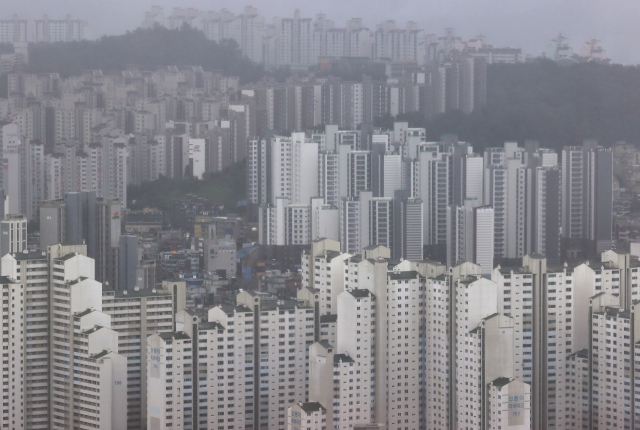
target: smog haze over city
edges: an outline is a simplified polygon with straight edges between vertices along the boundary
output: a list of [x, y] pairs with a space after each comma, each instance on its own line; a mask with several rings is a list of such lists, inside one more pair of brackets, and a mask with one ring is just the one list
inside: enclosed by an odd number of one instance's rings
[[0, 14], [0, 308], [2, 346], [0, 429], [36, 430], [640, 430], [640, 171], [640, 3], [627, 0], [577, 1], [434, 0], [429, 2], [299, 1], [100, 1], [2, 0]]
[[[292, 15], [294, 9], [300, 9], [304, 15], [312, 17], [317, 13], [323, 13], [340, 25], [352, 18], [362, 18], [365, 24], [371, 28], [380, 22], [390, 19], [403, 23], [407, 21], [415, 21], [428, 32], [439, 33], [446, 27], [455, 27], [465, 39], [484, 34], [492, 44], [500, 47], [519, 46], [526, 52], [537, 56], [546, 48], [546, 41], [560, 33], [576, 40], [600, 39], [606, 46], [615, 62], [625, 64], [640, 64], [640, 51], [636, 44], [640, 37], [640, 29], [636, 24], [640, 11], [640, 4], [631, 0], [589, 1], [572, 0], [560, 1], [553, 0], [525, 1], [481, 0], [472, 3], [462, 0], [437, 0], [428, 2], [406, 1], [398, 2], [378, 1], [371, 2], [358, 0], [343, 2], [336, 0], [324, 0], [320, 2], [308, 0], [284, 0], [275, 1], [257, 0], [249, 3], [269, 20], [273, 17], [285, 18]], [[144, 11], [155, 5], [163, 7], [168, 12], [174, 7], [193, 8], [205, 11], [227, 9], [234, 13], [241, 13], [245, 4], [220, 1], [188, 0], [177, 3], [167, 0], [129, 2], [124, 0], [102, 1], [88, 3], [81, 0], [64, 0], [54, 3], [49, 0], [32, 0], [25, 2], [5, 0], [2, 8], [6, 17], [16, 14], [26, 18], [37, 19], [42, 13], [51, 16], [82, 13], [82, 18], [91, 22], [93, 36], [118, 34], [137, 28]]]

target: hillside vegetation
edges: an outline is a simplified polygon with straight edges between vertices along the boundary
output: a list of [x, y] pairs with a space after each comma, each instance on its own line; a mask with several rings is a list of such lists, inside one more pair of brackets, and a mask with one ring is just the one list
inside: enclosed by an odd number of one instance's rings
[[30, 63], [26, 72], [33, 73], [43, 73], [58, 72], [62, 78], [80, 75], [83, 70], [99, 69], [105, 73], [122, 71], [132, 66], [142, 70], [154, 70], [160, 66], [200, 66], [207, 70], [222, 70], [226, 75], [239, 76], [242, 83], [254, 82], [264, 76], [264, 68], [243, 57], [236, 43], [230, 40], [224, 40], [219, 43], [206, 39], [204, 33], [187, 26], [176, 30], [170, 30], [159, 26], [152, 29], [140, 29], [117, 36], [104, 36], [95, 41], [63, 42], [30, 44], [29, 49]]
[[487, 146], [501, 145], [505, 140], [517, 140], [534, 139], [539, 140], [542, 146], [558, 149], [566, 145], [580, 144], [585, 139], [597, 139], [601, 144], [608, 146], [618, 141], [640, 143], [640, 67], [589, 63], [562, 67], [548, 60], [538, 60], [531, 63], [492, 65], [487, 70], [487, 105], [467, 115], [459, 111], [454, 111], [426, 120], [415, 114], [405, 115], [397, 118], [409, 120], [411, 126], [426, 127], [429, 140], [438, 140], [442, 134], [457, 133], [460, 140], [472, 142], [479, 151]]
[[154, 207], [168, 211], [172, 209], [172, 200], [189, 194], [193, 194], [210, 199], [215, 202], [224, 203], [225, 210], [234, 212], [238, 201], [244, 200], [246, 195], [246, 177], [245, 162], [234, 165], [221, 172], [206, 175], [204, 181], [191, 178], [183, 179], [174, 179], [162, 178], [158, 180], [144, 183], [140, 186], [130, 185], [128, 189], [128, 209], [141, 209], [145, 207]]

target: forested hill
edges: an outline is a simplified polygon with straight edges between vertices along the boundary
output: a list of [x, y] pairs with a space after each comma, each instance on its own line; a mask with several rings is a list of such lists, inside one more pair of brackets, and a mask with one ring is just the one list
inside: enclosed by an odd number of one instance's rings
[[415, 117], [409, 117], [411, 123], [427, 128], [428, 138], [434, 140], [447, 133], [458, 133], [459, 139], [472, 142], [477, 149], [499, 145], [506, 140], [538, 139], [542, 146], [558, 149], [566, 145], [579, 144], [585, 139], [594, 138], [607, 147], [618, 141], [640, 144], [640, 67], [589, 63], [561, 66], [548, 60], [537, 60], [529, 63], [513, 65], [490, 65], [487, 75], [487, 105], [467, 116], [459, 112], [451, 112], [426, 121]]
[[179, 66], [186, 65], [202, 66], [206, 70], [222, 70], [226, 75], [239, 76], [242, 83], [256, 82], [264, 75], [264, 69], [243, 56], [236, 43], [230, 40], [225, 40], [219, 43], [207, 39], [203, 32], [185, 26], [178, 30], [171, 30], [161, 27], [150, 29], [140, 29], [118, 36], [104, 36], [95, 41], [66, 42], [30, 44], [29, 51], [30, 63], [27, 69], [27, 73], [42, 73], [57, 72], [62, 77], [81, 75], [81, 70], [98, 69], [106, 73], [125, 70], [131, 65], [143, 70], [154, 70], [159, 66], [175, 65]]

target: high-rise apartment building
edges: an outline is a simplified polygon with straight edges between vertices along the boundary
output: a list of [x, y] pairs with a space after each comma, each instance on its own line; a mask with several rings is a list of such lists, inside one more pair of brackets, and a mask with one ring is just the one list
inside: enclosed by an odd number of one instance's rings
[[27, 20], [21, 20], [17, 15], [13, 15], [12, 19], [0, 20], [0, 43], [27, 42], [29, 37], [28, 22]]
[[164, 281], [161, 290], [154, 290], [132, 289], [128, 291], [117, 291], [109, 289], [102, 289], [102, 301], [103, 311], [111, 317], [113, 330], [118, 331], [118, 351], [127, 358], [127, 429], [139, 429], [146, 423], [147, 405], [147, 354], [146, 341], [149, 336], [158, 333], [172, 333], [175, 328], [175, 313], [186, 308], [185, 281]]
[[[170, 423], [176, 428], [178, 422], [185, 427], [196, 428], [258, 428], [281, 429], [287, 426], [287, 407], [305, 401], [308, 396], [306, 363], [308, 359], [308, 346], [313, 343], [315, 328], [315, 309], [308, 304], [291, 301], [281, 301], [263, 294], [246, 291], [237, 296], [238, 306], [219, 306], [208, 310], [208, 322], [201, 322], [186, 312], [179, 315], [175, 333], [166, 333], [151, 336], [147, 343], [149, 400], [147, 420], [149, 428]], [[182, 389], [191, 385], [197, 374], [198, 389]]]
[[67, 239], [66, 203], [63, 199], [44, 201], [40, 204], [40, 249], [46, 250], [49, 246], [62, 243], [66, 243]]
[[636, 362], [637, 353], [636, 348], [638, 340], [636, 309], [634, 305], [627, 309], [620, 307], [617, 298], [606, 293], [600, 293], [590, 298], [590, 314], [589, 332], [591, 340], [588, 355], [588, 385], [589, 415], [586, 421], [591, 428], [606, 429], [634, 428], [640, 420], [634, 394], [639, 385], [635, 378], [635, 373], [640, 367]]
[[27, 219], [22, 215], [7, 214], [0, 222], [0, 254], [3, 256], [9, 253], [12, 254], [19, 253], [27, 249]]
[[6, 396], [3, 411], [2, 425], [10, 428], [21, 428], [44, 429], [51, 428], [49, 424], [49, 413], [51, 389], [49, 383], [50, 358], [52, 353], [49, 341], [49, 289], [47, 256], [40, 252], [26, 253], [21, 251], [13, 254], [3, 254], [2, 263], [2, 286], [4, 299], [3, 306], [3, 314], [5, 318], [4, 337], [8, 345], [4, 358], [3, 381], [5, 381]]
[[611, 247], [612, 235], [612, 154], [610, 150], [598, 146], [596, 141], [585, 141], [582, 147], [564, 147], [562, 151], [562, 236], [568, 243], [564, 246], [572, 246], [571, 243], [577, 241], [577, 247], [585, 250], [583, 257], [595, 256]]
[[76, 428], [125, 428], [127, 418], [120, 412], [126, 409], [126, 359], [118, 354], [117, 335], [110, 327], [109, 317], [101, 312], [101, 284], [93, 280], [93, 261], [78, 252], [70, 252], [73, 247], [62, 247], [58, 245], [47, 252], [24, 252], [5, 255], [2, 259], [2, 274], [7, 283], [5, 287], [8, 296], [11, 290], [16, 299], [12, 309], [22, 317], [12, 319], [15, 323], [13, 339], [23, 339], [18, 342], [14, 341], [13, 349], [16, 354], [20, 351], [20, 360], [15, 359], [14, 368], [19, 367], [25, 386], [12, 397], [14, 404], [22, 398], [20, 408], [24, 410], [15, 426], [31, 428], [68, 428], [72, 422]]
[[119, 273], [118, 269], [119, 261], [119, 244], [121, 232], [121, 205], [119, 200], [114, 200], [98, 198], [96, 201], [96, 210], [95, 208], [96, 219], [97, 237], [95, 250], [96, 274], [97, 279], [114, 287], [118, 288]]
[[340, 243], [334, 240], [328, 239], [324, 239], [312, 242], [310, 249], [302, 253], [301, 274], [302, 288], [307, 287], [312, 288], [317, 291], [319, 307], [318, 311], [320, 315], [333, 314], [337, 314], [337, 297], [344, 289], [344, 261], [351, 256], [340, 252]]
[[35, 42], [44, 42], [48, 43], [78, 41], [92, 38], [91, 37], [88, 25], [86, 21], [78, 20], [72, 20], [70, 14], [63, 20], [50, 20], [46, 14], [41, 20], [35, 20]]
[[498, 285], [498, 312], [514, 318], [516, 378], [531, 385], [532, 394], [531, 403], [531, 419], [533, 428], [561, 428], [567, 394], [567, 389], [563, 379], [568, 356], [574, 352], [575, 321], [574, 312], [575, 298], [579, 297], [575, 290], [573, 271], [565, 266], [551, 266], [543, 256], [533, 254], [523, 257], [523, 267], [510, 268], [498, 266], [492, 273], [492, 278]]

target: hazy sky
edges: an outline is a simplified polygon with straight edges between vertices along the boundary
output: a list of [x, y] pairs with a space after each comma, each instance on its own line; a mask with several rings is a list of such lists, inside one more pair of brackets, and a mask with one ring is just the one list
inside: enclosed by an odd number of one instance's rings
[[152, 5], [163, 6], [167, 17], [174, 6], [189, 7], [204, 10], [218, 10], [226, 8], [235, 13], [241, 13], [245, 4], [254, 6], [269, 22], [273, 16], [292, 17], [294, 8], [299, 8], [303, 17], [312, 17], [321, 11], [342, 27], [349, 18], [362, 17], [365, 25], [372, 29], [381, 21], [395, 19], [400, 27], [408, 20], [414, 20], [429, 33], [442, 35], [444, 27], [454, 27], [457, 34], [465, 40], [483, 33], [487, 38], [487, 42], [499, 47], [508, 46], [523, 48], [525, 53], [537, 56], [545, 49], [550, 39], [562, 32], [576, 52], [584, 41], [594, 38], [599, 40], [614, 62], [626, 64], [640, 64], [640, 1], [636, 0], [432, 0], [428, 1], [338, 0], [250, 0], [244, 1], [204, 0], [26, 0], [0, 0], [1, 19], [8, 19], [15, 13], [23, 18], [34, 19], [45, 13], [52, 19], [60, 19], [68, 13], [74, 18], [88, 20], [94, 38], [106, 34], [117, 34], [137, 28], [143, 19], [145, 11]]

